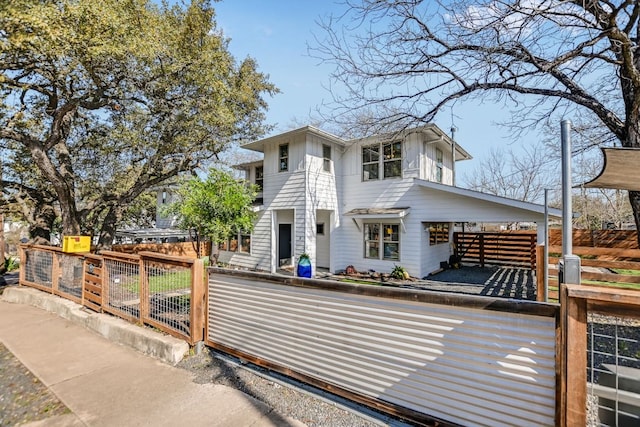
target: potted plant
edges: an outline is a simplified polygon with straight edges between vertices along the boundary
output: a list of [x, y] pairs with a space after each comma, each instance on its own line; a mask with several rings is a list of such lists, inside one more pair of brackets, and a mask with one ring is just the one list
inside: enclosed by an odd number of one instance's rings
[[306, 253], [302, 253], [298, 259], [297, 272], [297, 276], [310, 278], [312, 271], [311, 261], [309, 255]]

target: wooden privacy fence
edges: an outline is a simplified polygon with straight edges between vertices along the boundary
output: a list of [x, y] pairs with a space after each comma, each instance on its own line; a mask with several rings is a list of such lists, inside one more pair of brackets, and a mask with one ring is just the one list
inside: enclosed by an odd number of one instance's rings
[[278, 371], [328, 391], [404, 418], [420, 425], [539, 426], [556, 426], [558, 402], [557, 376], [558, 306], [533, 302], [346, 283], [324, 280], [289, 278], [261, 273], [209, 268], [206, 344], [273, 370]]
[[536, 249], [537, 237], [536, 233], [526, 232], [509, 232], [493, 233], [483, 232], [479, 233], [461, 232], [454, 232], [454, 239], [455, 252], [462, 262], [475, 263], [483, 267], [487, 264], [492, 265], [498, 265], [526, 267], [532, 269], [536, 269]]
[[203, 340], [204, 320], [204, 269], [202, 261], [198, 259], [170, 256], [149, 252], [141, 252], [135, 255], [106, 251], [98, 255], [86, 253], [76, 254], [62, 252], [60, 248], [34, 245], [22, 245], [21, 252], [20, 284], [36, 288], [71, 300], [95, 311], [110, 313], [131, 322], [151, 325], [169, 334], [184, 339], [192, 344]]
[[[591, 230], [573, 229], [572, 236], [573, 245], [577, 246], [592, 247], [600, 247], [624, 249], [638, 249], [637, 230]], [[562, 243], [562, 229], [549, 229], [549, 244], [552, 246], [560, 246]]]

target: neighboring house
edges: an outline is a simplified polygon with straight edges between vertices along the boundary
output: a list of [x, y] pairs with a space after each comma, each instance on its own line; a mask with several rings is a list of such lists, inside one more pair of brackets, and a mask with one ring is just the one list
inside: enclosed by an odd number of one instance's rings
[[169, 205], [176, 200], [175, 188], [175, 184], [168, 184], [163, 186], [159, 186], [155, 188], [157, 200], [156, 205], [156, 214], [155, 227], [151, 228], [133, 229], [121, 229], [116, 231], [116, 237], [119, 241], [127, 243], [156, 242], [170, 243], [186, 241], [190, 240], [189, 231], [176, 228], [177, 220], [173, 215], [169, 216], [164, 213], [164, 209]]
[[472, 157], [434, 124], [391, 135], [380, 135], [354, 140], [345, 140], [316, 128], [308, 126], [243, 145], [243, 148], [264, 153], [264, 160], [236, 166], [246, 171], [246, 178], [260, 186], [256, 208], [258, 217], [252, 234], [240, 234], [221, 245], [220, 261], [234, 265], [273, 272], [284, 266], [294, 265], [297, 258], [304, 252], [310, 255], [313, 267], [325, 268], [335, 272], [352, 265], [358, 270], [391, 271], [395, 265], [403, 265], [412, 276], [423, 277], [439, 268], [442, 261], [447, 261], [452, 253], [453, 224], [457, 222], [543, 222], [544, 206], [505, 198], [451, 186], [454, 165], [451, 150], [455, 147], [455, 161], [466, 160]]

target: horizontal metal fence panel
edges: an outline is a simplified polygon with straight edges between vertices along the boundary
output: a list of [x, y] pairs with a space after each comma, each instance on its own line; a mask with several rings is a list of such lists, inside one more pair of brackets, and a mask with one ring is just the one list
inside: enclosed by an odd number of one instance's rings
[[381, 400], [451, 422], [464, 425], [509, 426], [533, 426], [554, 425], [555, 409], [555, 318], [500, 312], [296, 287], [216, 274], [210, 274], [207, 339], [361, 395]]

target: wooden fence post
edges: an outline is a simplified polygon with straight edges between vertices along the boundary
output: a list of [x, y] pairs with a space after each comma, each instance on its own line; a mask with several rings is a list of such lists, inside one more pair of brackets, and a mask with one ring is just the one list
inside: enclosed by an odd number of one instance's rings
[[484, 252], [484, 234], [479, 234], [479, 259], [481, 268], [484, 268], [485, 255]]
[[567, 288], [565, 284], [560, 284], [560, 294], [562, 341], [561, 349], [562, 353], [561, 382], [561, 417], [559, 425], [563, 427], [582, 426], [586, 425], [587, 375], [587, 359], [586, 355], [587, 341], [587, 304], [586, 299], [569, 297]]
[[192, 271], [191, 296], [190, 325], [190, 334], [191, 344], [204, 340], [205, 298], [205, 294], [204, 290], [205, 286], [204, 279], [204, 264], [202, 259], [196, 259], [191, 267]]
[[19, 248], [20, 258], [19, 281], [19, 285], [24, 285], [25, 280], [26, 278], [27, 256], [26, 248], [22, 245], [21, 244]]

